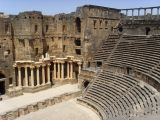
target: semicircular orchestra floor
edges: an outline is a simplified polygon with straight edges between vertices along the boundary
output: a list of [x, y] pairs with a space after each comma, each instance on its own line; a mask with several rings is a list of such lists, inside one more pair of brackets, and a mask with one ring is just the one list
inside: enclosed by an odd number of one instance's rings
[[90, 109], [83, 106], [77, 103], [76, 104], [76, 99], [70, 99], [72, 100], [62, 102], [62, 103], [57, 104], [46, 108], [38, 111], [37, 112], [33, 112], [24, 116], [18, 118], [15, 120], [100, 120], [99, 116]]

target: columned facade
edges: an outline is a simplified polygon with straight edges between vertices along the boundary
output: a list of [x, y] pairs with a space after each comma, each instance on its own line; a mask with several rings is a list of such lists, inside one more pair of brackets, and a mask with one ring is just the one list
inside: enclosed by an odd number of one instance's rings
[[[78, 72], [79, 74], [81, 70], [81, 62], [78, 60], [68, 57], [70, 58], [58, 58], [47, 60], [40, 60], [39, 62], [29, 61], [18, 61], [14, 64], [15, 70], [15, 72], [17, 75], [16, 79], [17, 83], [16, 82], [17, 87], [19, 87], [23, 89], [35, 89], [40, 88], [44, 86], [49, 85], [51, 86], [51, 80], [52, 82], [56, 81], [60, 81], [62, 82], [68, 80], [66, 81], [74, 80], [76, 79], [74, 74]], [[74, 65], [78, 66], [78, 68], [74, 70]], [[51, 78], [51, 73], [53, 74]]]

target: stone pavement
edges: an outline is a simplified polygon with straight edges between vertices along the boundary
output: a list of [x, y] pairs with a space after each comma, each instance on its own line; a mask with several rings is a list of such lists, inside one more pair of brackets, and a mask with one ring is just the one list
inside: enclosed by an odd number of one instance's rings
[[0, 115], [6, 112], [14, 110], [18, 108], [20, 108], [24, 106], [32, 104], [42, 100], [44, 100], [48, 98], [55, 97], [62, 94], [67, 93], [80, 91], [80, 89], [78, 89], [78, 85], [76, 84], [65, 84], [67, 85], [63, 85], [55, 88], [52, 88], [38, 92], [34, 93], [25, 93], [24, 95], [13, 98], [6, 100], [0, 101]]
[[90, 109], [83, 106], [80, 106], [82, 105], [76, 103], [76, 99], [70, 99], [72, 100], [62, 102], [46, 108], [44, 109], [38, 110], [40, 111], [33, 112], [24, 116], [22, 116], [16, 119], [17, 120], [100, 120], [100, 119], [97, 115], [96, 113], [95, 113], [91, 110]]

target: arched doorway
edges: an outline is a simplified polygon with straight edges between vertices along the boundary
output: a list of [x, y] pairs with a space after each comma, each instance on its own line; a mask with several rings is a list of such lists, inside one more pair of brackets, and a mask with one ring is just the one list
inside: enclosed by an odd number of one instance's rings
[[0, 95], [6, 94], [5, 93], [5, 77], [1, 72], [0, 74]]
[[149, 27], [144, 28], [146, 29], [146, 35], [149, 35], [151, 30], [150, 29]]
[[88, 88], [86, 87], [88, 86], [90, 82], [87, 80], [86, 81], [85, 80], [83, 84], [84, 88]]

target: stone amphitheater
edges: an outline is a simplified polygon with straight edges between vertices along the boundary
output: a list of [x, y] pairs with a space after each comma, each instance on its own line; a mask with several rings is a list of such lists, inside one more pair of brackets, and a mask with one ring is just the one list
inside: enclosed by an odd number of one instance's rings
[[0, 120], [52, 120], [83, 120], [81, 119], [95, 120], [160, 120], [160, 32], [160, 6], [143, 8], [118, 9], [92, 5], [85, 5], [77, 8], [76, 11], [68, 14], [63, 13], [52, 16], [44, 15], [38, 11], [28, 11], [22, 12], [17, 15], [5, 15], [2, 11], [0, 14], [0, 94]]

